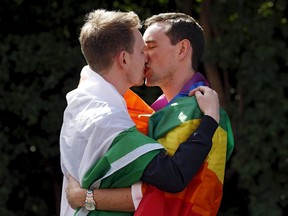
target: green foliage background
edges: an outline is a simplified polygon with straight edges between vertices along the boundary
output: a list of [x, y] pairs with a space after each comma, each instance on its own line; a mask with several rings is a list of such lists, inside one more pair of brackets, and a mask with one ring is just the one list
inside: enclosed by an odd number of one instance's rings
[[[223, 201], [218, 215], [238, 215], [269, 216], [288, 215], [288, 134], [286, 130], [288, 118], [288, 48], [287, 0], [266, 1], [262, 0], [219, 0], [211, 1], [199, 0], [195, 1], [147, 0], [140, 1], [132, 0], [113, 1], [39, 0], [2, 0], [0, 8], [0, 157], [0, 214], [8, 216], [21, 215], [58, 215], [62, 178], [60, 167], [58, 139], [62, 121], [62, 115], [66, 105], [65, 94], [77, 85], [81, 68], [85, 63], [81, 53], [77, 38], [86, 13], [97, 8], [133, 10], [143, 19], [160, 12], [173, 11], [189, 11], [197, 20], [202, 12], [201, 5], [205, 2], [210, 4], [209, 19], [216, 33], [207, 44], [204, 64], [217, 66], [224, 84], [228, 79], [229, 88], [226, 109], [231, 117], [235, 134], [236, 148], [227, 166]], [[144, 87], [134, 89], [150, 104], [160, 93], [159, 89], [148, 90]], [[191, 8], [184, 8], [187, 2], [193, 3]]]

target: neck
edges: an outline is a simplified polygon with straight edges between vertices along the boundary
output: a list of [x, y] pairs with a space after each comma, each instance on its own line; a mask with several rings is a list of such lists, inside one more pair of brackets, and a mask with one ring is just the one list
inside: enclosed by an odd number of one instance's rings
[[113, 85], [119, 93], [120, 95], [124, 96], [124, 95], [128, 90], [131, 87], [129, 86], [128, 86], [126, 82], [123, 81], [123, 79], [119, 78], [123, 76], [118, 76], [117, 72], [115, 73], [111, 71], [108, 71], [110, 72], [104, 74], [103, 77], [106, 81]]
[[166, 97], [169, 103], [177, 94], [179, 94], [181, 90], [188, 81], [194, 76], [195, 72], [191, 73], [191, 71], [188, 73], [187, 73], [175, 76], [171, 79], [171, 82], [170, 82], [165, 85], [159, 86], [163, 92]]

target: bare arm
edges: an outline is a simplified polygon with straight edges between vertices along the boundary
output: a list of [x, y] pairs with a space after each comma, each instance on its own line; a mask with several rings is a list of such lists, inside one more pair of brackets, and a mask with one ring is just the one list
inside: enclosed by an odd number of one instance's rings
[[[127, 212], [134, 212], [135, 210], [132, 198], [131, 191], [131, 187], [127, 188], [107, 189], [96, 189], [93, 191], [94, 197], [96, 204], [96, 208], [99, 210], [122, 211]], [[75, 209], [84, 205], [87, 190], [81, 188], [79, 182], [70, 175], [67, 176], [68, 181], [68, 185], [66, 189], [66, 196], [69, 203], [72, 208]]]

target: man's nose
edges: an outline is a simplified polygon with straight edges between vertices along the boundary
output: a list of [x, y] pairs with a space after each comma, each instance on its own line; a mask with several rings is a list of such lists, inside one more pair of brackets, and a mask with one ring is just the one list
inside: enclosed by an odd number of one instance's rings
[[149, 62], [149, 54], [148, 56], [147, 52], [144, 51], [145, 57], [145, 61], [146, 63]]

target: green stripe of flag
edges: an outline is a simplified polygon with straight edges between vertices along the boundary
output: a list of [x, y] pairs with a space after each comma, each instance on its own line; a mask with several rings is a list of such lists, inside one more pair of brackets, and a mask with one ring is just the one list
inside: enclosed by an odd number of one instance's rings
[[[182, 97], [176, 99], [173, 103], [156, 112], [150, 117], [149, 122], [149, 126], [148, 135], [156, 140], [162, 137], [170, 131], [184, 122], [193, 119], [201, 119], [203, 116], [203, 114], [199, 107], [195, 97]], [[229, 158], [233, 150], [234, 146], [234, 142], [231, 124], [228, 116], [226, 112], [220, 107], [220, 119], [219, 126], [227, 132], [227, 138], [228, 136], [227, 145], [227, 159]]]
[[[84, 188], [88, 188], [97, 180], [105, 176], [106, 172], [113, 172], [110, 176], [106, 178], [101, 181], [101, 187], [120, 187], [124, 187], [129, 186], [134, 183], [138, 181], [141, 177], [144, 170], [148, 163], [152, 160], [155, 155], [159, 153], [159, 149], [163, 147], [154, 140], [144, 135], [137, 130], [135, 126], [129, 129], [124, 131], [117, 136], [114, 140], [106, 154], [91, 167], [83, 178], [82, 185]], [[118, 170], [120, 166], [120, 168], [122, 169]]]

